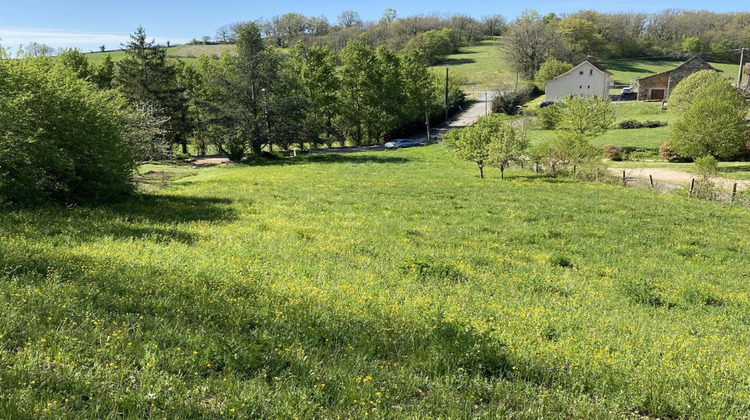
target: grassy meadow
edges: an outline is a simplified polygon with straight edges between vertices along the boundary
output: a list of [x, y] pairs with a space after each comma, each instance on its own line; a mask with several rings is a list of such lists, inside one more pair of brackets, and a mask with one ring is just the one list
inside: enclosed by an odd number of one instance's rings
[[750, 210], [648, 191], [511, 172], [508, 180], [479, 179], [475, 165], [457, 161], [439, 145], [405, 150], [341, 155], [315, 155], [250, 166], [230, 166], [201, 169], [156, 165], [143, 168], [138, 178], [152, 191], [112, 205], [93, 208], [50, 208], [0, 212], [0, 418], [602, 418], [647, 417], [737, 418], [750, 415], [750, 293], [747, 288]]
[[[604, 68], [613, 73], [612, 78], [613, 82], [617, 84], [634, 84], [636, 79], [663, 72], [673, 69], [682, 64], [686, 60], [659, 60], [643, 59], [639, 60], [631, 59], [616, 59], [612, 60], [603, 60], [599, 62]], [[737, 63], [732, 64], [712, 62], [708, 63], [721, 71], [729, 78], [736, 80], [739, 68]]]
[[502, 59], [498, 40], [494, 39], [482, 40], [478, 45], [461, 47], [458, 53], [449, 55], [432, 68], [435, 73], [444, 76], [446, 65], [455, 77], [460, 77], [463, 82], [465, 92], [470, 95], [476, 91], [493, 90], [505, 90], [514, 86], [516, 78], [516, 73], [506, 61]]
[[[219, 58], [226, 49], [232, 53], [237, 50], [234, 45], [225, 44], [209, 45], [187, 45], [173, 46], [166, 48], [168, 57], [191, 61], [203, 55]], [[91, 64], [98, 64], [102, 61], [106, 55], [110, 55], [112, 59], [116, 62], [125, 58], [126, 54], [124, 50], [118, 50], [109, 52], [97, 52], [87, 53], [86, 56]]]

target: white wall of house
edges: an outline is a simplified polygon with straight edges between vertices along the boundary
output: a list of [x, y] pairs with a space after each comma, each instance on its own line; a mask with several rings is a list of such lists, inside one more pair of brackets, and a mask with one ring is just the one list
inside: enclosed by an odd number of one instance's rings
[[562, 97], [570, 95], [599, 96], [607, 96], [612, 85], [610, 75], [602, 71], [586, 60], [573, 69], [547, 82], [545, 90], [545, 101], [555, 101]]

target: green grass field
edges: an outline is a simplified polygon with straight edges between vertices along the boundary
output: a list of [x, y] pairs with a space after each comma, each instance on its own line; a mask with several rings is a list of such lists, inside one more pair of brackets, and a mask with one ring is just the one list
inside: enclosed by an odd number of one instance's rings
[[[644, 60], [619, 59], [615, 60], [603, 60], [599, 63], [609, 71], [613, 73], [612, 79], [615, 84], [631, 84], [635, 83], [636, 79], [650, 75], [659, 73], [673, 69], [683, 63], [685, 60]], [[710, 62], [712, 66], [723, 71], [726, 76], [736, 79], [739, 69], [738, 64], [731, 64]]]
[[[202, 55], [206, 55], [212, 57], [220, 57], [225, 50], [229, 50], [232, 54], [236, 49], [234, 45], [219, 44], [221, 45], [184, 45], [169, 47], [167, 49], [167, 56], [171, 58], [178, 58], [184, 60], [190, 60], [198, 58]], [[85, 54], [91, 64], [98, 64], [103, 60], [105, 56], [109, 54], [115, 62], [123, 59], [126, 55], [124, 50], [119, 50], [105, 53], [99, 52]]]
[[180, 172], [169, 187], [116, 204], [94, 208], [54, 208], [2, 211], [0, 220], [0, 418], [586, 418], [740, 418], [750, 414], [750, 294], [747, 289], [750, 210], [643, 190], [510, 173], [509, 180], [478, 179], [475, 164], [457, 161], [438, 145], [408, 150], [297, 158], [253, 166], [229, 166], [198, 170], [160, 166], [145, 167], [140, 175]]
[[447, 56], [444, 60], [433, 68], [436, 73], [444, 75], [445, 67], [449, 66], [450, 70], [464, 81], [464, 88], [467, 94], [471, 94], [476, 91], [491, 90], [500, 90], [514, 87], [516, 74], [502, 58], [499, 45], [497, 40], [484, 40], [478, 45], [461, 47], [459, 53]]

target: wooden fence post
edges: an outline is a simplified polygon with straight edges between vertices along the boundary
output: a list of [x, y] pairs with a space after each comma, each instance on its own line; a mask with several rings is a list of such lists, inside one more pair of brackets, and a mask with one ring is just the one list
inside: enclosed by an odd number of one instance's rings
[[625, 186], [626, 186], [626, 172], [624, 169], [622, 172], [622, 185]]
[[652, 175], [649, 175], [650, 185], [651, 188], [654, 188], [654, 181]]
[[730, 202], [730, 204], [733, 204], [735, 200], [737, 192], [737, 183], [734, 183], [731, 197]]

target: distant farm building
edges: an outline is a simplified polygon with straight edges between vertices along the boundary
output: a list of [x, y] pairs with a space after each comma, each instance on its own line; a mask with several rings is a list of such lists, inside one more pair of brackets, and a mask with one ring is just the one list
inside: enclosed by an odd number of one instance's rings
[[638, 87], [638, 99], [646, 101], [658, 101], [667, 100], [675, 86], [682, 80], [690, 75], [702, 70], [707, 70], [722, 71], [713, 67], [702, 59], [696, 56], [694, 56], [676, 68], [665, 72], [637, 79]]
[[586, 60], [569, 71], [558, 76], [551, 80], [547, 81], [545, 89], [545, 101], [555, 101], [561, 98], [572, 95], [607, 97], [612, 84], [611, 78], [612, 74], [598, 64], [590, 60]]

